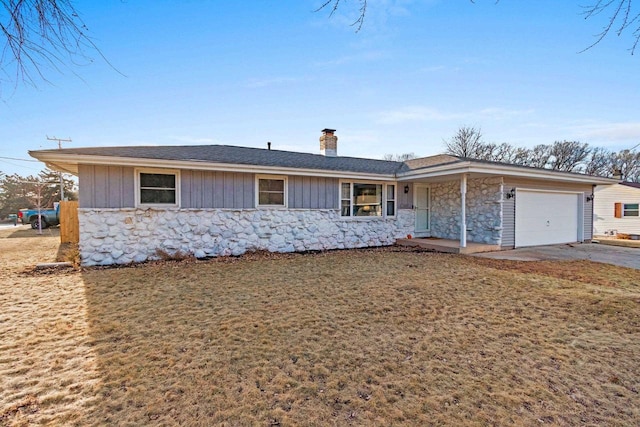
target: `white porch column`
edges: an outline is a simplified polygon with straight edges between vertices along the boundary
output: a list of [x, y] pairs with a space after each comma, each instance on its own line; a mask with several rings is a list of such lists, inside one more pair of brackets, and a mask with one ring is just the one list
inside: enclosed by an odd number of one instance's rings
[[460, 236], [460, 248], [466, 248], [467, 244], [467, 238], [466, 215], [466, 204], [467, 182], [467, 174], [462, 174], [460, 183], [461, 203], [461, 213]]

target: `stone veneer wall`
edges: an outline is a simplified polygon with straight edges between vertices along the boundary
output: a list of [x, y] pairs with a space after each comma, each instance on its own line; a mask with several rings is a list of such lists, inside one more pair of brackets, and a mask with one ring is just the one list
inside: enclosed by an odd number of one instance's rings
[[286, 252], [351, 248], [390, 245], [394, 244], [396, 239], [413, 233], [415, 217], [413, 210], [398, 210], [398, 218], [352, 219], [345, 220], [337, 210], [269, 210], [263, 209], [233, 210], [211, 209], [78, 209], [81, 234], [79, 247], [83, 265], [125, 264], [159, 258], [158, 250], [171, 254], [192, 254], [198, 258], [217, 256], [239, 255], [252, 250], [266, 250], [274, 252]]
[[[502, 236], [502, 177], [494, 178], [469, 179], [467, 183], [466, 211], [467, 231], [467, 240], [471, 242], [500, 245]], [[460, 200], [460, 181], [450, 181], [431, 185], [431, 236], [456, 240], [460, 238], [460, 219], [461, 215]]]

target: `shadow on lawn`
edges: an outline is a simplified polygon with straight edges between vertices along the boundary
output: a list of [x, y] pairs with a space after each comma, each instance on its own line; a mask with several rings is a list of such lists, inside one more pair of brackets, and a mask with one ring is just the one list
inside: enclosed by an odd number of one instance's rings
[[34, 238], [58, 236], [60, 235], [60, 231], [59, 227], [50, 227], [42, 230], [42, 234], [39, 233], [37, 229], [32, 229], [30, 225], [17, 225], [19, 226], [6, 228], [0, 230], [0, 238]]

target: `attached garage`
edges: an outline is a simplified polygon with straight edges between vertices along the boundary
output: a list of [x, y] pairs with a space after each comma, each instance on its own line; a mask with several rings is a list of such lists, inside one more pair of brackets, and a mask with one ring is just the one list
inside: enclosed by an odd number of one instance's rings
[[517, 189], [515, 200], [515, 247], [568, 243], [583, 241], [584, 193], [575, 192], [549, 191], [522, 189]]

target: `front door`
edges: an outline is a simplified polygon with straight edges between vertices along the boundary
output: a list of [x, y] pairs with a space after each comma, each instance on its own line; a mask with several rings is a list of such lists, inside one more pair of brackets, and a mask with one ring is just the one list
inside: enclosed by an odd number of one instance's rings
[[414, 187], [414, 207], [416, 214], [416, 219], [415, 230], [416, 236], [423, 236], [428, 235], [430, 228], [430, 192], [428, 186], [416, 184]]

